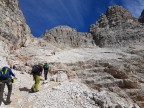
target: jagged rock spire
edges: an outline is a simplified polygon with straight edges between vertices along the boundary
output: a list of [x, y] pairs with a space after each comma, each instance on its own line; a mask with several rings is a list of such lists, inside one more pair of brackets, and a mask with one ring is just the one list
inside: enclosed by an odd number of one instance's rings
[[[93, 39], [95, 40], [96, 45], [97, 45], [101, 47], [108, 47], [108, 46], [112, 47], [116, 47], [125, 46], [139, 42], [143, 42], [143, 33], [141, 33], [142, 30], [143, 32], [143, 28], [142, 26], [138, 21], [138, 19], [134, 18], [128, 10], [120, 6], [114, 5], [107, 8], [106, 14], [102, 14], [96, 23], [91, 25], [89, 31], [90, 29], [90, 33], [93, 35]], [[139, 20], [143, 22], [144, 16], [144, 12], [143, 12]], [[139, 32], [136, 31], [141, 31]]]
[[133, 22], [134, 19], [133, 18], [130, 12], [126, 9], [121, 6], [114, 5], [114, 6], [107, 7], [109, 8], [107, 9], [106, 14], [102, 14], [96, 23], [97, 24], [90, 26], [93, 28], [90, 28], [90, 32], [91, 30], [92, 29], [94, 28], [92, 27], [97, 28], [108, 28], [116, 26], [119, 26], [123, 23], [129, 22]]

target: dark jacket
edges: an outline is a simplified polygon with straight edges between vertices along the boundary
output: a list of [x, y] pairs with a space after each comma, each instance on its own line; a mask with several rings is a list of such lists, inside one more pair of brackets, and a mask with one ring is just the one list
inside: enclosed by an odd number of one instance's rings
[[50, 70], [49, 69], [49, 67], [47, 63], [46, 62], [43, 66], [43, 69], [46, 71]]

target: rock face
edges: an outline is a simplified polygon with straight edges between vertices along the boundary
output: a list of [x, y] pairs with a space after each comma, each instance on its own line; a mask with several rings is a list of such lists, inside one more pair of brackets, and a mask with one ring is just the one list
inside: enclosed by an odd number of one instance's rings
[[81, 46], [82, 47], [88, 47], [95, 46], [95, 43], [94, 43], [92, 35], [89, 33], [82, 33], [78, 32], [74, 29], [67, 26], [60, 26], [56, 27], [50, 30], [47, 30], [41, 37], [49, 42], [49, 43], [54, 44], [58, 46], [65, 47], [63, 46], [77, 47]]
[[0, 41], [0, 47], [1, 51], [0, 56], [0, 68], [4, 65], [2, 64], [7, 64], [8, 54], [9, 50], [8, 52], [8, 46], [2, 41]]
[[102, 14], [99, 19], [96, 23], [91, 25], [90, 28], [90, 33], [92, 33], [94, 39], [96, 44], [97, 45], [101, 47], [117, 47], [130, 45], [135, 43], [144, 42], [144, 29], [142, 25], [138, 22], [138, 19], [133, 18], [129, 11], [125, 9], [120, 6], [112, 6], [107, 9], [106, 14]]
[[139, 19], [139, 22], [144, 23], [144, 10], [143, 10]]
[[18, 5], [18, 1], [16, 0], [1, 0], [0, 3], [0, 39], [7, 43], [9, 43], [13, 44], [13, 48], [17, 48], [18, 47], [24, 46], [24, 45], [27, 40], [27, 38], [31, 37], [30, 29], [29, 28], [26, 23], [22, 13], [19, 8]]

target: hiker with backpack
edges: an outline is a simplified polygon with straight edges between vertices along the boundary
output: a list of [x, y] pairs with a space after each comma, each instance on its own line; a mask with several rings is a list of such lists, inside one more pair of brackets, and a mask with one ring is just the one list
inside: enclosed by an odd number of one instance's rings
[[34, 65], [32, 68], [31, 74], [33, 75], [33, 78], [35, 82], [32, 87], [31, 90], [31, 92], [38, 92], [39, 91], [38, 88], [40, 81], [40, 77], [42, 74], [43, 67], [39, 64], [40, 65]]
[[43, 67], [44, 71], [44, 76], [45, 80], [47, 80], [47, 76], [49, 68], [48, 63], [44, 63]]
[[[10, 96], [11, 98], [12, 88], [12, 84], [13, 82], [12, 75], [14, 79], [16, 79], [15, 75], [12, 71], [11, 68], [13, 67], [10, 67], [10, 68], [6, 66], [4, 67], [0, 70], [0, 106], [3, 100], [6, 105], [7, 105], [11, 103]], [[6, 84], [8, 89], [8, 92], [7, 97], [5, 102], [3, 98], [4, 87], [5, 89], [5, 84]]]

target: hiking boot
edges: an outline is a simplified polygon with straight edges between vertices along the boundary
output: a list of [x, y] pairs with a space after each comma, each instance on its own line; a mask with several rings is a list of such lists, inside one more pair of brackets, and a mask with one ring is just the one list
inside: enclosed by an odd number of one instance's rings
[[32, 87], [29, 92], [29, 93], [33, 93], [34, 91]]
[[6, 100], [5, 105], [9, 105], [11, 102], [12, 101], [7, 101]]
[[40, 91], [38, 90], [36, 91], [32, 90], [28, 92], [30, 93], [34, 93]]
[[34, 93], [40, 91], [38, 90], [36, 91], [34, 91]]
[[35, 89], [31, 88], [31, 91], [34, 92], [34, 90]]

